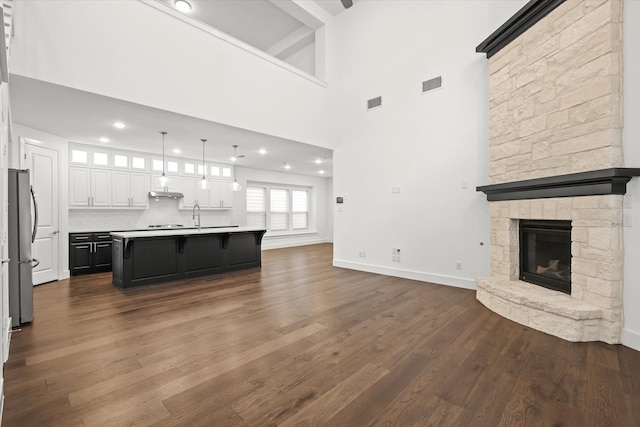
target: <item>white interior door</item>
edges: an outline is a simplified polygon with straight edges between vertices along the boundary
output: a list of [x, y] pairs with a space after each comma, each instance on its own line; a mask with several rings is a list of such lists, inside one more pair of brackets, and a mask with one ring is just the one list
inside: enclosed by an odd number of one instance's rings
[[38, 223], [36, 237], [32, 247], [32, 256], [40, 262], [33, 270], [33, 281], [35, 285], [57, 280], [59, 276], [59, 229], [58, 206], [59, 195], [58, 180], [58, 151], [27, 143], [25, 147], [26, 159], [26, 168], [30, 170], [30, 177], [38, 208]]

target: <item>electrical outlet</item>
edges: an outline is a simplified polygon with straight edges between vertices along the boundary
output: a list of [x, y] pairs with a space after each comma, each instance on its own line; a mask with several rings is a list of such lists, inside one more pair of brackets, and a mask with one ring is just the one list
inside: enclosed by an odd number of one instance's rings
[[632, 215], [629, 213], [623, 213], [623, 226], [626, 227], [631, 227], [633, 226], [632, 221]]
[[400, 263], [401, 261], [401, 255], [400, 257], [401, 252], [399, 248], [392, 248], [392, 262], [395, 262]]
[[462, 261], [457, 261], [456, 264], [456, 269], [458, 270], [462, 270]]
[[461, 184], [461, 189], [467, 189], [468, 187], [468, 182], [466, 181], [462, 181]]
[[362, 258], [366, 258], [366, 252], [364, 251], [359, 251], [359, 257]]
[[400, 187], [392, 187], [392, 194], [399, 194], [400, 192]]

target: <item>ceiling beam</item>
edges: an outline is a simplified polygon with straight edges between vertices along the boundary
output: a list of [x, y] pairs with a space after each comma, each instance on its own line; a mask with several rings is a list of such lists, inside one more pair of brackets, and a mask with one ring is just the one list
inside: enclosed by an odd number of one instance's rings
[[299, 50], [314, 42], [315, 37], [314, 36], [315, 31], [312, 29], [305, 26], [302, 26], [285, 37], [266, 50], [267, 53], [280, 59], [284, 59]]
[[314, 1], [309, 0], [269, 0], [274, 4], [309, 27], [315, 30], [325, 25], [333, 16], [321, 7]]

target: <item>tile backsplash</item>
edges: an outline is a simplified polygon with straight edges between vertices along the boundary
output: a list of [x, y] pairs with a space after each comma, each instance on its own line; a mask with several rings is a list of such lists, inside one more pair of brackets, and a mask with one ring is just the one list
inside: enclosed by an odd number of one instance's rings
[[[159, 199], [158, 201], [150, 200], [148, 209], [69, 209], [69, 232], [98, 231], [107, 231], [143, 229], [153, 224], [182, 224], [186, 226], [193, 226], [192, 210], [178, 210], [179, 201], [172, 199]], [[232, 210], [213, 211], [201, 210], [201, 226], [217, 226], [232, 225]]]

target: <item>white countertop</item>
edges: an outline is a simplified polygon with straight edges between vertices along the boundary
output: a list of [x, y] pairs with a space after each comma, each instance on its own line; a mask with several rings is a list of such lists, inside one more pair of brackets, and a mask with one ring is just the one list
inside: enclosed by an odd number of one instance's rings
[[110, 233], [112, 236], [124, 238], [162, 237], [171, 236], [196, 235], [201, 234], [211, 234], [234, 233], [261, 231], [267, 231], [263, 228], [249, 227], [235, 227], [213, 228], [208, 228], [204, 227], [200, 229], [181, 229], [179, 228], [142, 231], [122, 232], [114, 232]]

